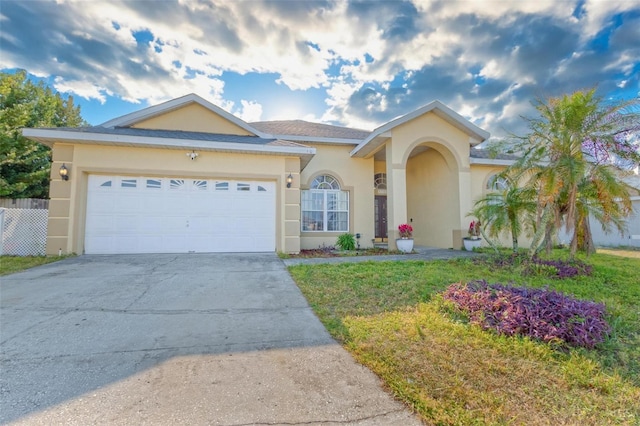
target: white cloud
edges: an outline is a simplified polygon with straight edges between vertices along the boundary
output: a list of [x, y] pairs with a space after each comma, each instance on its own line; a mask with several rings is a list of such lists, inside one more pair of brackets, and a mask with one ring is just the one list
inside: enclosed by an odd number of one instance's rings
[[107, 95], [111, 96], [113, 94], [107, 90], [87, 81], [67, 81], [62, 77], [58, 76], [54, 80], [53, 86], [58, 92], [75, 94], [85, 99], [89, 100], [93, 99], [98, 100], [101, 104], [105, 103]]
[[[189, 93], [196, 93], [231, 112], [237, 106], [225, 97], [224, 72], [247, 73], [274, 73], [276, 82], [292, 90], [327, 89], [326, 110], [321, 119], [362, 128], [373, 128], [381, 123], [383, 114], [396, 115], [400, 109], [429, 102], [428, 96], [442, 96], [444, 101], [485, 126], [493, 126], [510, 116], [530, 110], [529, 99], [520, 99], [522, 88], [543, 87], [549, 80], [576, 76], [576, 65], [584, 60], [584, 49], [579, 49], [619, 12], [639, 9], [637, 2], [626, 0], [587, 0], [582, 7], [585, 14], [577, 18], [572, 15], [579, 1], [538, 0], [534, 1], [415, 1], [418, 16], [400, 10], [402, 3], [354, 4], [339, 0], [321, 8], [318, 3], [296, 2], [230, 2], [225, 0], [162, 2], [114, 2], [63, 2], [55, 6], [64, 12], [57, 17], [64, 20], [48, 32], [49, 40], [42, 41], [57, 47], [58, 51], [43, 50], [40, 57], [30, 58], [26, 49], [1, 55], [0, 64], [3, 68], [23, 67], [35, 74], [60, 76], [55, 83], [58, 90], [101, 101], [112, 94], [130, 102], [157, 103]], [[578, 41], [572, 57], [555, 57], [548, 65], [536, 56], [530, 64], [523, 65], [523, 51], [544, 36], [542, 32], [527, 35], [526, 15], [542, 25], [556, 26]], [[276, 111], [268, 111], [257, 100], [241, 100], [236, 112], [249, 122], [279, 116], [288, 110], [284, 105]], [[620, 54], [599, 68], [626, 73], [625, 82], [639, 60], [629, 52]], [[405, 39], [390, 37], [384, 26], [395, 19], [395, 11], [409, 22], [402, 21], [398, 28], [402, 32], [414, 25], [418, 29]], [[368, 85], [382, 89], [368, 103], [362, 102], [359, 110], [351, 104], [353, 95]], [[149, 30], [155, 36], [151, 46], [138, 46], [132, 32]], [[22, 42], [21, 38], [0, 28], [1, 39], [17, 46]], [[400, 84], [407, 92], [394, 98], [384, 94]], [[428, 87], [436, 72], [441, 72], [439, 82], [452, 87]], [[353, 12], [358, 6], [367, 10], [360, 14]], [[4, 9], [1, 17], [4, 28], [7, 13]], [[485, 78], [488, 83], [472, 81], [477, 77]], [[373, 62], [365, 61], [365, 53], [374, 58]], [[334, 69], [341, 65], [340, 74], [336, 76]], [[291, 114], [304, 113], [292, 107]], [[84, 51], [76, 44], [84, 42]], [[397, 81], [401, 73], [406, 81]]]
[[261, 120], [262, 114], [262, 105], [256, 102], [252, 101], [241, 100], [241, 109], [234, 114], [246, 122], [256, 122]]

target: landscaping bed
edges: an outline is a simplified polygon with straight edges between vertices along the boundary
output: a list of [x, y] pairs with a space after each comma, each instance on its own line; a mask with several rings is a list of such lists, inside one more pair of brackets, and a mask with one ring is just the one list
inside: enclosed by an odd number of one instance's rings
[[390, 251], [384, 248], [373, 248], [350, 250], [339, 250], [331, 246], [327, 247], [314, 249], [306, 249], [300, 250], [300, 253], [296, 254], [287, 254], [281, 253], [278, 255], [282, 258], [322, 258], [341, 257], [364, 256], [396, 255], [401, 254], [405, 254], [398, 251]]
[[[598, 254], [578, 262], [558, 262], [567, 255], [565, 251], [555, 251], [553, 258], [532, 262], [461, 259], [438, 261], [375, 262], [292, 266], [290, 272], [328, 330], [362, 363], [378, 374], [392, 393], [411, 407], [429, 424], [640, 424], [640, 272], [640, 260]], [[568, 343], [554, 337], [549, 342], [516, 334], [511, 336], [487, 327], [452, 306], [443, 295], [451, 284], [477, 281], [489, 283], [508, 283], [513, 297], [528, 293], [553, 299], [579, 310], [565, 315], [571, 323], [584, 324], [582, 314], [594, 311], [608, 323], [600, 328], [606, 334], [603, 341], [590, 338]], [[495, 287], [482, 284], [483, 289]]]

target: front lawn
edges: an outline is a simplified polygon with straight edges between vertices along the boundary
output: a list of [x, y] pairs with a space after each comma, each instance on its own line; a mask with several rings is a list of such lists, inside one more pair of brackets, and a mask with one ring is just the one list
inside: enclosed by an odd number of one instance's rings
[[[372, 262], [322, 265], [301, 265], [290, 267], [291, 274], [326, 327], [358, 360], [378, 374], [395, 395], [417, 411], [427, 423], [444, 424], [640, 424], [640, 272], [640, 260], [596, 254], [587, 261], [593, 266], [592, 275], [560, 279], [547, 278], [545, 269], [538, 275], [522, 275], [523, 268], [517, 265], [498, 267], [491, 263], [468, 259], [441, 261]], [[525, 338], [499, 336], [492, 332], [482, 330], [448, 308], [440, 294], [451, 283], [478, 279], [540, 288], [547, 286], [575, 297], [605, 303], [612, 332], [607, 341], [592, 350], [552, 346]]]
[[0, 276], [14, 273], [37, 266], [58, 261], [65, 258], [67, 256], [0, 256]]

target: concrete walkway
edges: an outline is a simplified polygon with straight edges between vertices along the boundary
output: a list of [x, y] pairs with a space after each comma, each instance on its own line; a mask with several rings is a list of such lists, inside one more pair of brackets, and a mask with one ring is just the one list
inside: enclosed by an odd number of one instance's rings
[[275, 254], [194, 254], [176, 255], [80, 256], [0, 278], [0, 423], [33, 425], [46, 424], [85, 425], [89, 424], [220, 425], [278, 424], [333, 425], [420, 425], [420, 421], [382, 389], [380, 379], [358, 363], [328, 335]]
[[479, 253], [465, 251], [461, 250], [445, 249], [436, 248], [432, 247], [416, 246], [413, 253], [409, 254], [393, 255], [359, 256], [329, 257], [331, 258], [297, 258], [283, 259], [284, 264], [288, 266], [303, 264], [349, 263], [375, 261], [373, 262], [394, 261], [427, 260], [449, 259], [480, 256]]

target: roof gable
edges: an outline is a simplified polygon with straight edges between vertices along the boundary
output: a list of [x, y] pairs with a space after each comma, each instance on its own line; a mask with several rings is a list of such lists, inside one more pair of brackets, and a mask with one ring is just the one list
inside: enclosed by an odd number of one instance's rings
[[441, 102], [436, 100], [412, 112], [397, 118], [377, 128], [362, 142], [350, 153], [354, 156], [364, 156], [380, 144], [379, 139], [389, 132], [393, 129], [428, 113], [432, 113], [475, 139], [480, 143], [489, 138], [490, 133], [480, 128], [451, 109]]
[[225, 111], [219, 107], [194, 94], [190, 94], [185, 96], [137, 111], [105, 122], [100, 126], [109, 128], [120, 127], [127, 127], [166, 130], [203, 132], [222, 134], [247, 135], [263, 137], [268, 136], [237, 117]]

